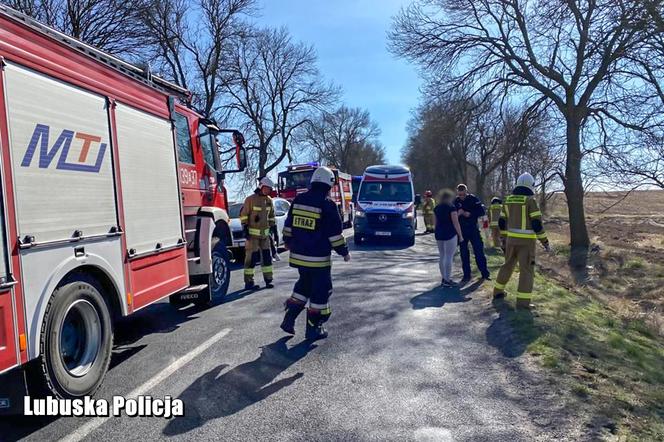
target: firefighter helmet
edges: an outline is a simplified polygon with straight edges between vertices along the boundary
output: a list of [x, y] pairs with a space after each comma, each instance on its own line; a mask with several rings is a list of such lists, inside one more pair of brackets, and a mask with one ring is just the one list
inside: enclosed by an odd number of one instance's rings
[[424, 195], [426, 196], [424, 197], [431, 197], [433, 195], [431, 190], [427, 190]]
[[260, 188], [264, 187], [268, 187], [272, 189], [274, 188], [274, 182], [268, 177], [264, 177], [260, 179], [259, 184], [260, 182], [259, 186]]
[[525, 187], [533, 191], [534, 191], [535, 180], [534, 179], [532, 175], [528, 173], [523, 173], [522, 175], [518, 177], [517, 182], [517, 186], [520, 186]]
[[331, 169], [324, 167], [318, 167], [314, 172], [311, 179], [311, 183], [319, 182], [327, 185], [331, 187], [335, 184], [335, 176]]

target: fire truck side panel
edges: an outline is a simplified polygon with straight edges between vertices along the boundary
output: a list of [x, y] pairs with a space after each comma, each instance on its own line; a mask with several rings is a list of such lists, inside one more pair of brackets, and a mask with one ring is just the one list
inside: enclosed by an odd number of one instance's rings
[[5, 71], [5, 91], [9, 112], [9, 129], [19, 238], [32, 237], [37, 244], [70, 239], [77, 236], [89, 237], [108, 234], [117, 224], [113, 174], [111, 162], [108, 114], [106, 99], [8, 62]]
[[[93, 267], [102, 271], [107, 276], [107, 280], [113, 284], [115, 291], [112, 295], [117, 296], [123, 314], [127, 314], [127, 307], [123, 295], [125, 291], [123, 275], [122, 251], [120, 236], [76, 243], [34, 248], [21, 251], [21, 265], [23, 270], [22, 287], [26, 294], [25, 303], [29, 339], [28, 346], [28, 355], [30, 360], [39, 356], [39, 339], [45, 311], [52, 293], [67, 274], [83, 266]], [[76, 253], [75, 248], [83, 247], [84, 253]]]
[[[32, 237], [34, 247], [21, 249], [19, 253], [21, 261], [21, 287], [26, 295], [24, 303], [28, 337], [27, 342], [28, 360], [39, 355], [39, 337], [45, 309], [51, 294], [63, 278], [71, 271], [83, 265], [94, 267], [105, 273], [115, 286], [115, 295], [124, 298], [122, 252], [120, 237], [111, 235], [111, 230], [117, 223], [106, 99], [16, 65], [8, 63], [4, 70], [6, 103], [9, 110], [8, 127], [14, 191], [16, 202], [15, 207], [19, 238]], [[78, 235], [79, 241], [70, 241]]]
[[[9, 146], [8, 123], [4, 90], [4, 69], [0, 69], [0, 147], [1, 151], [0, 162], [0, 173], [2, 194], [0, 200], [3, 204], [2, 211], [3, 219], [0, 228], [5, 229], [6, 235], [3, 242], [3, 252], [7, 252], [9, 264], [8, 268], [12, 274], [13, 280], [20, 279], [20, 263], [17, 252], [16, 254], [18, 237], [17, 230], [17, 222], [15, 216], [15, 201], [10, 167], [11, 159]], [[25, 313], [23, 306], [23, 291], [21, 286], [8, 284], [0, 289], [0, 316], [2, 340], [0, 344], [0, 373], [28, 360], [26, 346], [19, 346], [19, 336], [26, 334]]]
[[122, 104], [118, 104], [115, 111], [119, 156], [119, 165], [122, 182], [126, 240], [131, 262], [131, 283], [135, 309], [187, 287], [188, 283], [186, 250], [183, 238], [182, 218], [178, 185], [178, 173], [173, 134], [170, 121], [157, 117]]
[[0, 292], [0, 373], [13, 367], [18, 364], [18, 359], [16, 342], [17, 338], [15, 331], [15, 318], [13, 300], [13, 294], [12, 290], [4, 290]]

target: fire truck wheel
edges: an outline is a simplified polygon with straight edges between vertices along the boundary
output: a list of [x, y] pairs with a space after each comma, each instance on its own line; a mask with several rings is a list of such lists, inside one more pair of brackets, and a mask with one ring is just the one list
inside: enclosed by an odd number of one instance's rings
[[227, 293], [231, 277], [230, 272], [230, 262], [231, 256], [224, 242], [217, 238], [213, 238], [214, 244], [211, 257], [212, 263], [212, 272], [209, 276], [209, 282], [208, 282], [211, 298], [207, 303], [222, 299]]
[[107, 304], [101, 295], [94, 280], [89, 281], [84, 276], [79, 278], [56, 289], [47, 307], [44, 321], [42, 325], [40, 341], [40, 368], [43, 387], [50, 394], [64, 398], [74, 398], [93, 394], [100, 386], [109, 366], [111, 356], [113, 337], [111, 318]]

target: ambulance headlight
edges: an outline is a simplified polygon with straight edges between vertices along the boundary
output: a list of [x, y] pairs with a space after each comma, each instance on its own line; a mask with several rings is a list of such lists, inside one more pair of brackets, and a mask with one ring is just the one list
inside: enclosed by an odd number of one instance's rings
[[405, 219], [409, 219], [414, 217], [414, 213], [411, 211], [407, 211], [402, 214], [402, 217]]
[[356, 210], [355, 213], [355, 217], [358, 218], [362, 218], [366, 217], [366, 213], [365, 212], [360, 210]]

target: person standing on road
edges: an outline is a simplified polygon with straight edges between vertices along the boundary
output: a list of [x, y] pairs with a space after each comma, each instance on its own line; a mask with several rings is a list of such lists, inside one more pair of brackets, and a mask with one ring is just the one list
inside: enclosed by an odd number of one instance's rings
[[272, 227], [276, 225], [274, 206], [270, 194], [275, 185], [270, 178], [264, 177], [259, 181], [259, 186], [252, 195], [246, 198], [240, 214], [240, 219], [246, 236], [245, 251], [244, 272], [245, 290], [255, 290], [260, 287], [254, 283], [255, 266], [260, 263], [266, 288], [273, 288], [273, 274], [271, 240], [270, 235]]
[[292, 295], [285, 303], [285, 315], [280, 328], [291, 335], [295, 333], [294, 326], [296, 318], [308, 303], [305, 339], [314, 340], [326, 338], [328, 334], [323, 325], [329, 318], [331, 313], [329, 299], [332, 293], [331, 266], [331, 251], [338, 253], [347, 263], [351, 259], [343, 233], [342, 221], [335, 203], [327, 197], [335, 181], [335, 175], [328, 167], [318, 167], [312, 175], [310, 190], [296, 197], [289, 211], [283, 231], [284, 243], [290, 252], [289, 265], [298, 269], [299, 278], [294, 287]]
[[453, 259], [458, 243], [464, 240], [458, 218], [458, 214], [453, 203], [454, 193], [450, 190], [444, 190], [439, 199], [440, 203], [434, 208], [435, 218], [435, 236], [439, 252], [439, 264], [443, 287], [455, 287], [457, 284], [452, 281], [452, 275]]
[[494, 299], [505, 298], [505, 287], [509, 280], [517, 263], [519, 264], [519, 279], [516, 305], [517, 309], [529, 309], [534, 283], [535, 249], [537, 240], [541, 241], [545, 249], [549, 251], [549, 244], [546, 233], [542, 224], [542, 215], [534, 196], [534, 178], [528, 173], [524, 173], [517, 179], [517, 184], [512, 193], [506, 198], [499, 224], [501, 232], [505, 240], [505, 262], [500, 269], [495, 282], [493, 294]]
[[489, 227], [491, 231], [491, 235], [493, 246], [497, 248], [502, 247], [501, 234], [500, 235], [499, 221], [502, 211], [503, 206], [501, 198], [496, 197], [492, 197], [491, 204], [489, 210]]
[[434, 209], [436, 205], [436, 201], [434, 200], [432, 191], [428, 189], [425, 193], [425, 198], [422, 204], [422, 208], [425, 225], [425, 233], [430, 233], [434, 232], [435, 223], [434, 216]]
[[487, 262], [484, 252], [484, 244], [478, 226], [478, 218], [485, 216], [485, 210], [481, 201], [474, 195], [469, 193], [465, 184], [459, 184], [457, 187], [457, 197], [455, 201], [455, 206], [458, 212], [459, 220], [464, 240], [459, 243], [463, 274], [462, 285], [470, 281], [471, 276], [470, 257], [468, 243], [472, 244], [476, 264], [484, 280], [490, 280], [490, 273], [488, 269]]

